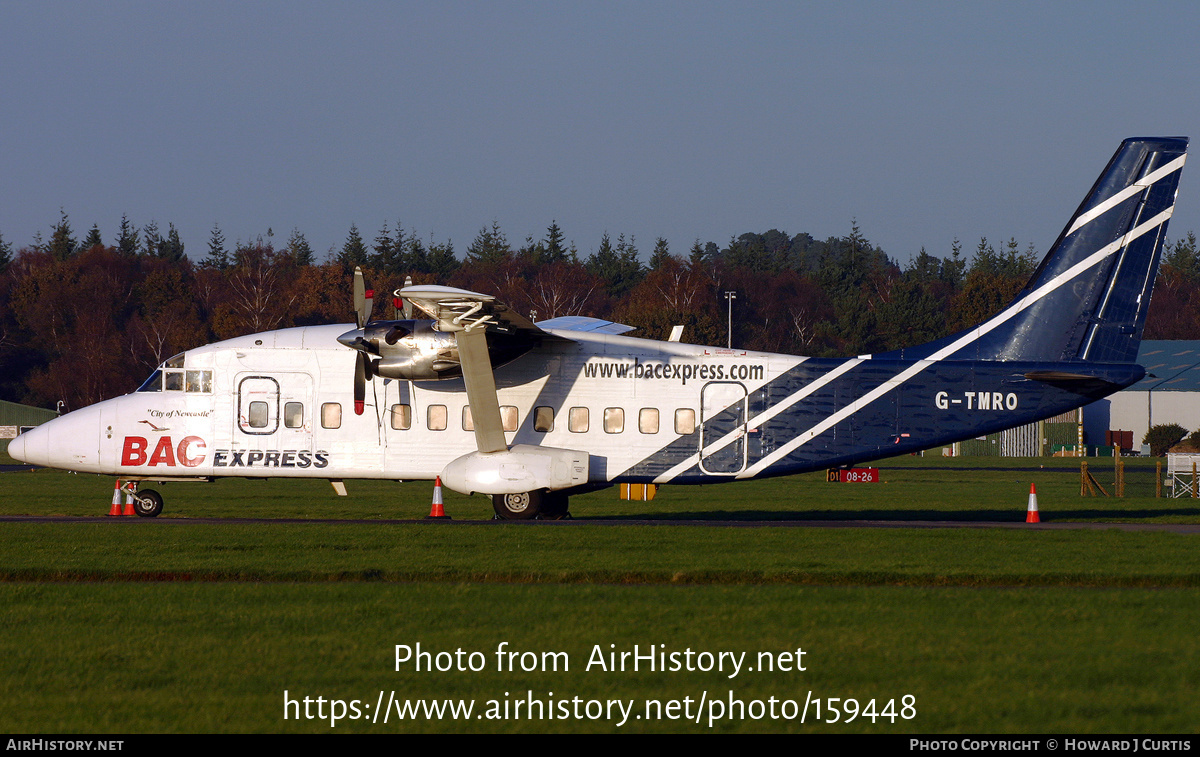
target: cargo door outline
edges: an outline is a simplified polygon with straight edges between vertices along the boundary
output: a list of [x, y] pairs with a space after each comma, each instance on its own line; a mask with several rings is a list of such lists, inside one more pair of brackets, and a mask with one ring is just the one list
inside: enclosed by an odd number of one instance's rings
[[[747, 461], [746, 453], [747, 389], [741, 382], [709, 382], [701, 390], [699, 459], [699, 465], [702, 472], [713, 475], [734, 475], [745, 469]], [[718, 448], [715, 443], [732, 433], [736, 434], [734, 440]]]

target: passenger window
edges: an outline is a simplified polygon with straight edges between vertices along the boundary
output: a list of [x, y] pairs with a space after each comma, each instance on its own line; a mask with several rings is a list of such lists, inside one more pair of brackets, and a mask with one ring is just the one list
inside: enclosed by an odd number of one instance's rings
[[181, 391], [184, 389], [183, 374], [182, 372], [169, 371], [165, 375], [165, 389], [169, 391]]
[[569, 431], [577, 433], [584, 433], [588, 431], [589, 427], [589, 412], [587, 407], [574, 407], [569, 410]]
[[655, 408], [642, 408], [639, 413], [639, 429], [642, 434], [656, 434], [659, 432], [660, 418], [659, 410]]
[[447, 429], [448, 421], [448, 413], [446, 405], [429, 405], [427, 412], [427, 426], [429, 430], [440, 431]]
[[409, 430], [411, 427], [411, 406], [406, 404], [393, 404], [391, 408], [391, 428], [395, 430]]
[[534, 431], [536, 432], [545, 433], [553, 430], [554, 414], [553, 408], [544, 406], [535, 408]]
[[321, 409], [322, 427], [328, 429], [335, 429], [340, 428], [342, 417], [341, 407], [340, 403], [324, 403]]
[[500, 406], [500, 412], [503, 430], [507, 432], [513, 432], [517, 431], [519, 423], [519, 413], [517, 407], [513, 406]]
[[284, 425], [288, 428], [301, 428], [303, 424], [304, 407], [302, 403], [298, 402], [286, 402], [284, 406]]
[[248, 425], [252, 428], [265, 428], [268, 424], [268, 403], [261, 401], [253, 401], [249, 404], [248, 413]]
[[185, 391], [195, 393], [211, 393], [211, 371], [196, 371], [190, 370], [185, 372]]
[[463, 406], [462, 417], [462, 428], [464, 431], [473, 432], [474, 428], [473, 417], [470, 406]]
[[624, 412], [623, 408], [606, 408], [604, 412], [604, 432], [612, 434], [623, 432], [624, 426]]
[[688, 408], [676, 409], [675, 416], [675, 433], [682, 435], [686, 435], [694, 433], [696, 429], [696, 414], [694, 409]]

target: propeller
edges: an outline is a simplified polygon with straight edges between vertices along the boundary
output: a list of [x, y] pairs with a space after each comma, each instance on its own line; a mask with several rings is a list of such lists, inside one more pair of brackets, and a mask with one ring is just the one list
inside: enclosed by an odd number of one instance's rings
[[365, 382], [373, 375], [372, 364], [366, 352], [357, 350], [354, 380], [354, 411], [356, 415], [362, 415], [365, 409]]
[[[369, 321], [373, 307], [373, 292], [368, 293], [361, 267], [356, 266], [354, 274], [353, 289], [354, 306], [356, 317], [357, 329], [362, 330]], [[365, 409], [365, 384], [372, 374], [372, 365], [369, 357], [364, 349], [359, 349], [356, 353], [356, 360], [353, 391], [354, 403], [354, 411], [356, 415], [362, 415]], [[361, 335], [356, 341], [363, 342]]]
[[368, 292], [365, 287], [365, 283], [361, 267], [356, 266], [354, 274], [353, 291], [357, 326], [360, 330], [369, 322], [373, 306], [373, 291]]

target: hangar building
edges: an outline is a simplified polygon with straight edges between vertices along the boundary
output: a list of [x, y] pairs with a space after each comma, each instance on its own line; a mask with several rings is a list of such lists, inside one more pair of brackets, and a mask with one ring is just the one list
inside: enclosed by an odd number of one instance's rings
[[1200, 341], [1142, 340], [1137, 361], [1146, 368], [1147, 376], [1130, 387], [1084, 408], [1085, 441], [1089, 445], [1105, 445], [1107, 429], [1132, 431], [1133, 449], [1140, 449], [1147, 430], [1154, 425], [1177, 423], [1190, 432], [1200, 428]]
[[51, 410], [0, 400], [0, 452], [7, 452], [8, 443], [10, 439], [15, 437], [22, 427], [28, 427], [38, 425], [56, 417], [57, 413]]

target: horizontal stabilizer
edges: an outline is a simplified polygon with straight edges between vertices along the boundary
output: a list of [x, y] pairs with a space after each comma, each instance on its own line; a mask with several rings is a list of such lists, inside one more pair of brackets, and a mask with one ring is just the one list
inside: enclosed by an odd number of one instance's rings
[[1032, 371], [1024, 374], [1025, 378], [1047, 384], [1056, 388], [1088, 396], [1106, 396], [1123, 388], [1126, 384], [1119, 384], [1102, 377], [1062, 371], [1046, 370], [1048, 371]]

